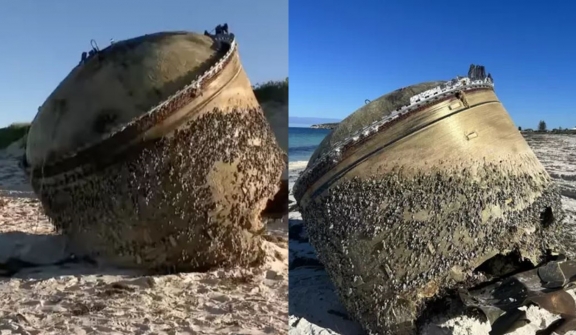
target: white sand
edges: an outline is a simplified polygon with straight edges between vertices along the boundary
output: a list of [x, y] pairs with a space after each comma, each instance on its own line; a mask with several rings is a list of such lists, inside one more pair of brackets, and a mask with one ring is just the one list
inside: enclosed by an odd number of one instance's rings
[[[290, 310], [289, 333], [293, 335], [356, 335], [365, 334], [360, 325], [349, 318], [343, 306], [339, 301], [334, 288], [322, 265], [318, 262], [314, 250], [307, 241], [300, 212], [291, 212], [289, 217], [290, 233], [290, 301], [289, 306]], [[576, 216], [576, 136], [554, 135], [533, 135], [527, 140], [547, 170], [560, 186], [562, 194], [562, 204], [568, 215], [568, 222], [575, 222]], [[426, 326], [421, 335], [488, 335], [492, 327], [487, 323], [463, 315], [449, 319], [439, 319]], [[537, 330], [545, 328], [559, 317], [532, 305], [526, 312], [531, 323], [509, 334], [513, 335], [534, 335]], [[290, 167], [290, 188], [305, 167], [308, 162], [291, 162]], [[575, 335], [576, 331], [567, 334]]]
[[289, 166], [290, 176], [291, 176], [304, 170], [306, 167], [308, 163], [308, 161], [296, 161], [294, 162], [289, 162]]
[[[266, 242], [267, 262], [262, 269], [234, 269], [201, 273], [192, 273], [162, 276], [142, 276], [136, 273], [118, 269], [76, 264], [36, 267], [20, 271], [11, 278], [0, 277], [0, 334], [257, 334], [283, 334], [287, 332], [288, 307], [287, 224], [285, 219], [268, 223], [269, 235], [275, 235], [278, 242]], [[0, 151], [0, 264], [12, 256], [22, 260], [42, 264], [52, 263], [65, 257], [64, 242], [61, 236], [56, 235], [17, 165], [18, 148]]]

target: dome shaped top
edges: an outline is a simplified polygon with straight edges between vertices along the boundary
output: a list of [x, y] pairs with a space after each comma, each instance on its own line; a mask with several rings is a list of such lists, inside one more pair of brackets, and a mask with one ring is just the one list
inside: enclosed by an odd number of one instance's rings
[[335, 144], [347, 138], [357, 131], [389, 115], [395, 110], [404, 105], [408, 105], [412, 96], [416, 95], [440, 85], [445, 81], [432, 81], [418, 84], [399, 89], [384, 95], [360, 108], [346, 118], [329, 134], [324, 139], [313, 154], [308, 164], [309, 167], [318, 159], [333, 148]]
[[117, 42], [84, 61], [74, 68], [52, 93], [40, 108], [29, 131], [26, 158], [30, 166], [37, 166], [75, 151], [90, 143], [97, 142], [115, 129], [122, 127], [151, 109], [188, 84], [215, 64], [223, 54], [211, 37], [187, 32], [162, 32]]

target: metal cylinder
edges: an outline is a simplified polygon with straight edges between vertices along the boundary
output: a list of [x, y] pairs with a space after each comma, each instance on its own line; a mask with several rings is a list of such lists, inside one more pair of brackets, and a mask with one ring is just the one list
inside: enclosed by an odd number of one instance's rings
[[486, 278], [473, 271], [493, 256], [516, 251], [534, 264], [540, 262], [548, 249], [560, 250], [558, 241], [563, 214], [558, 193], [549, 176], [521, 135], [494, 92], [491, 76], [478, 79], [458, 78], [449, 82], [423, 83], [392, 92], [372, 102], [347, 118], [325, 139], [296, 183], [294, 192], [301, 209], [310, 240], [334, 282], [340, 297], [349, 311], [372, 334], [412, 334], [416, 332], [416, 322], [426, 303], [459, 287], [472, 287]]
[[97, 256], [104, 262], [162, 272], [169, 271], [201, 270], [229, 264], [252, 264], [263, 260], [260, 236], [263, 230], [260, 214], [269, 199], [277, 192], [284, 163], [281, 151], [255, 97], [239, 57], [233, 34], [203, 35], [184, 32], [169, 32], [148, 35], [115, 43], [84, 60], [64, 79], [41, 107], [30, 129], [25, 160], [26, 170], [47, 214], [59, 230], [68, 237], [71, 251], [79, 255]]

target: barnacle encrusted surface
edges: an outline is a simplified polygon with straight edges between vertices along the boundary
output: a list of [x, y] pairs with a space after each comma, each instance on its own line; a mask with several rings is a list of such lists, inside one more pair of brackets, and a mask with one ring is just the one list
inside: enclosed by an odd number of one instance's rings
[[[98, 255], [101, 259], [118, 265], [140, 267], [156, 271], [200, 270], [221, 265], [258, 263], [262, 258], [260, 213], [277, 190], [284, 164], [282, 153], [255, 97], [240, 60], [232, 35], [219, 36], [226, 44], [212, 37], [183, 32], [153, 34], [115, 43], [72, 70], [41, 107], [30, 129], [26, 158], [34, 190], [40, 198], [47, 214], [61, 231], [69, 237], [71, 250], [79, 254]], [[173, 95], [185, 87], [189, 88], [179, 95]], [[203, 81], [194, 81], [202, 75]]]
[[[372, 334], [415, 334], [416, 320], [427, 302], [455, 288], [475, 286], [486, 278], [472, 271], [495, 255], [516, 252], [534, 264], [540, 262], [548, 249], [563, 251], [558, 242], [563, 214], [560, 204], [560, 197], [551, 179], [524, 140], [491, 88], [463, 89], [429, 102], [393, 122], [337, 155], [332, 168], [317, 175], [302, 174], [295, 187], [300, 190], [297, 197], [310, 239], [336, 286], [341, 299], [349, 311]], [[365, 106], [340, 124], [318, 150], [316, 157], [332, 150], [331, 145], [342, 141], [366, 124], [358, 122], [374, 115], [387, 115], [395, 108], [409, 102], [409, 96], [397, 98], [401, 90], [376, 100], [382, 107]], [[437, 83], [425, 83], [404, 89], [415, 95], [426, 90]]]

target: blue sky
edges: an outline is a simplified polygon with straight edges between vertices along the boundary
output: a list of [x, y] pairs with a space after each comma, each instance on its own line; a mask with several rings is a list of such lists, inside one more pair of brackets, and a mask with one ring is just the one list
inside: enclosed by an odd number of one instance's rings
[[201, 33], [206, 29], [210, 30], [220, 23], [228, 22], [231, 31], [237, 35], [242, 61], [252, 83], [283, 79], [288, 76], [288, 0], [242, 0], [194, 1], [186, 0], [141, 1], [131, 0], [114, 1], [108, 0], [88, 1], [57, 0], [53, 1], [27, 0], [1, 1], [0, 9], [0, 127], [16, 122], [33, 120], [38, 108], [52, 91], [79, 61], [81, 52], [90, 50], [90, 40], [95, 39], [101, 47], [108, 46], [110, 38], [120, 40], [158, 31], [173, 30], [188, 30]]
[[465, 75], [471, 63], [484, 65], [494, 77], [497, 94], [518, 126], [536, 128], [540, 119], [546, 120], [548, 128], [576, 126], [576, 6], [576, 2], [567, 0], [553, 1], [502, 1], [494, 0], [474, 1], [384, 0], [362, 1], [290, 0], [290, 116], [343, 118], [364, 104], [364, 99], [373, 99], [398, 88], [425, 81], [450, 79], [458, 75]]

